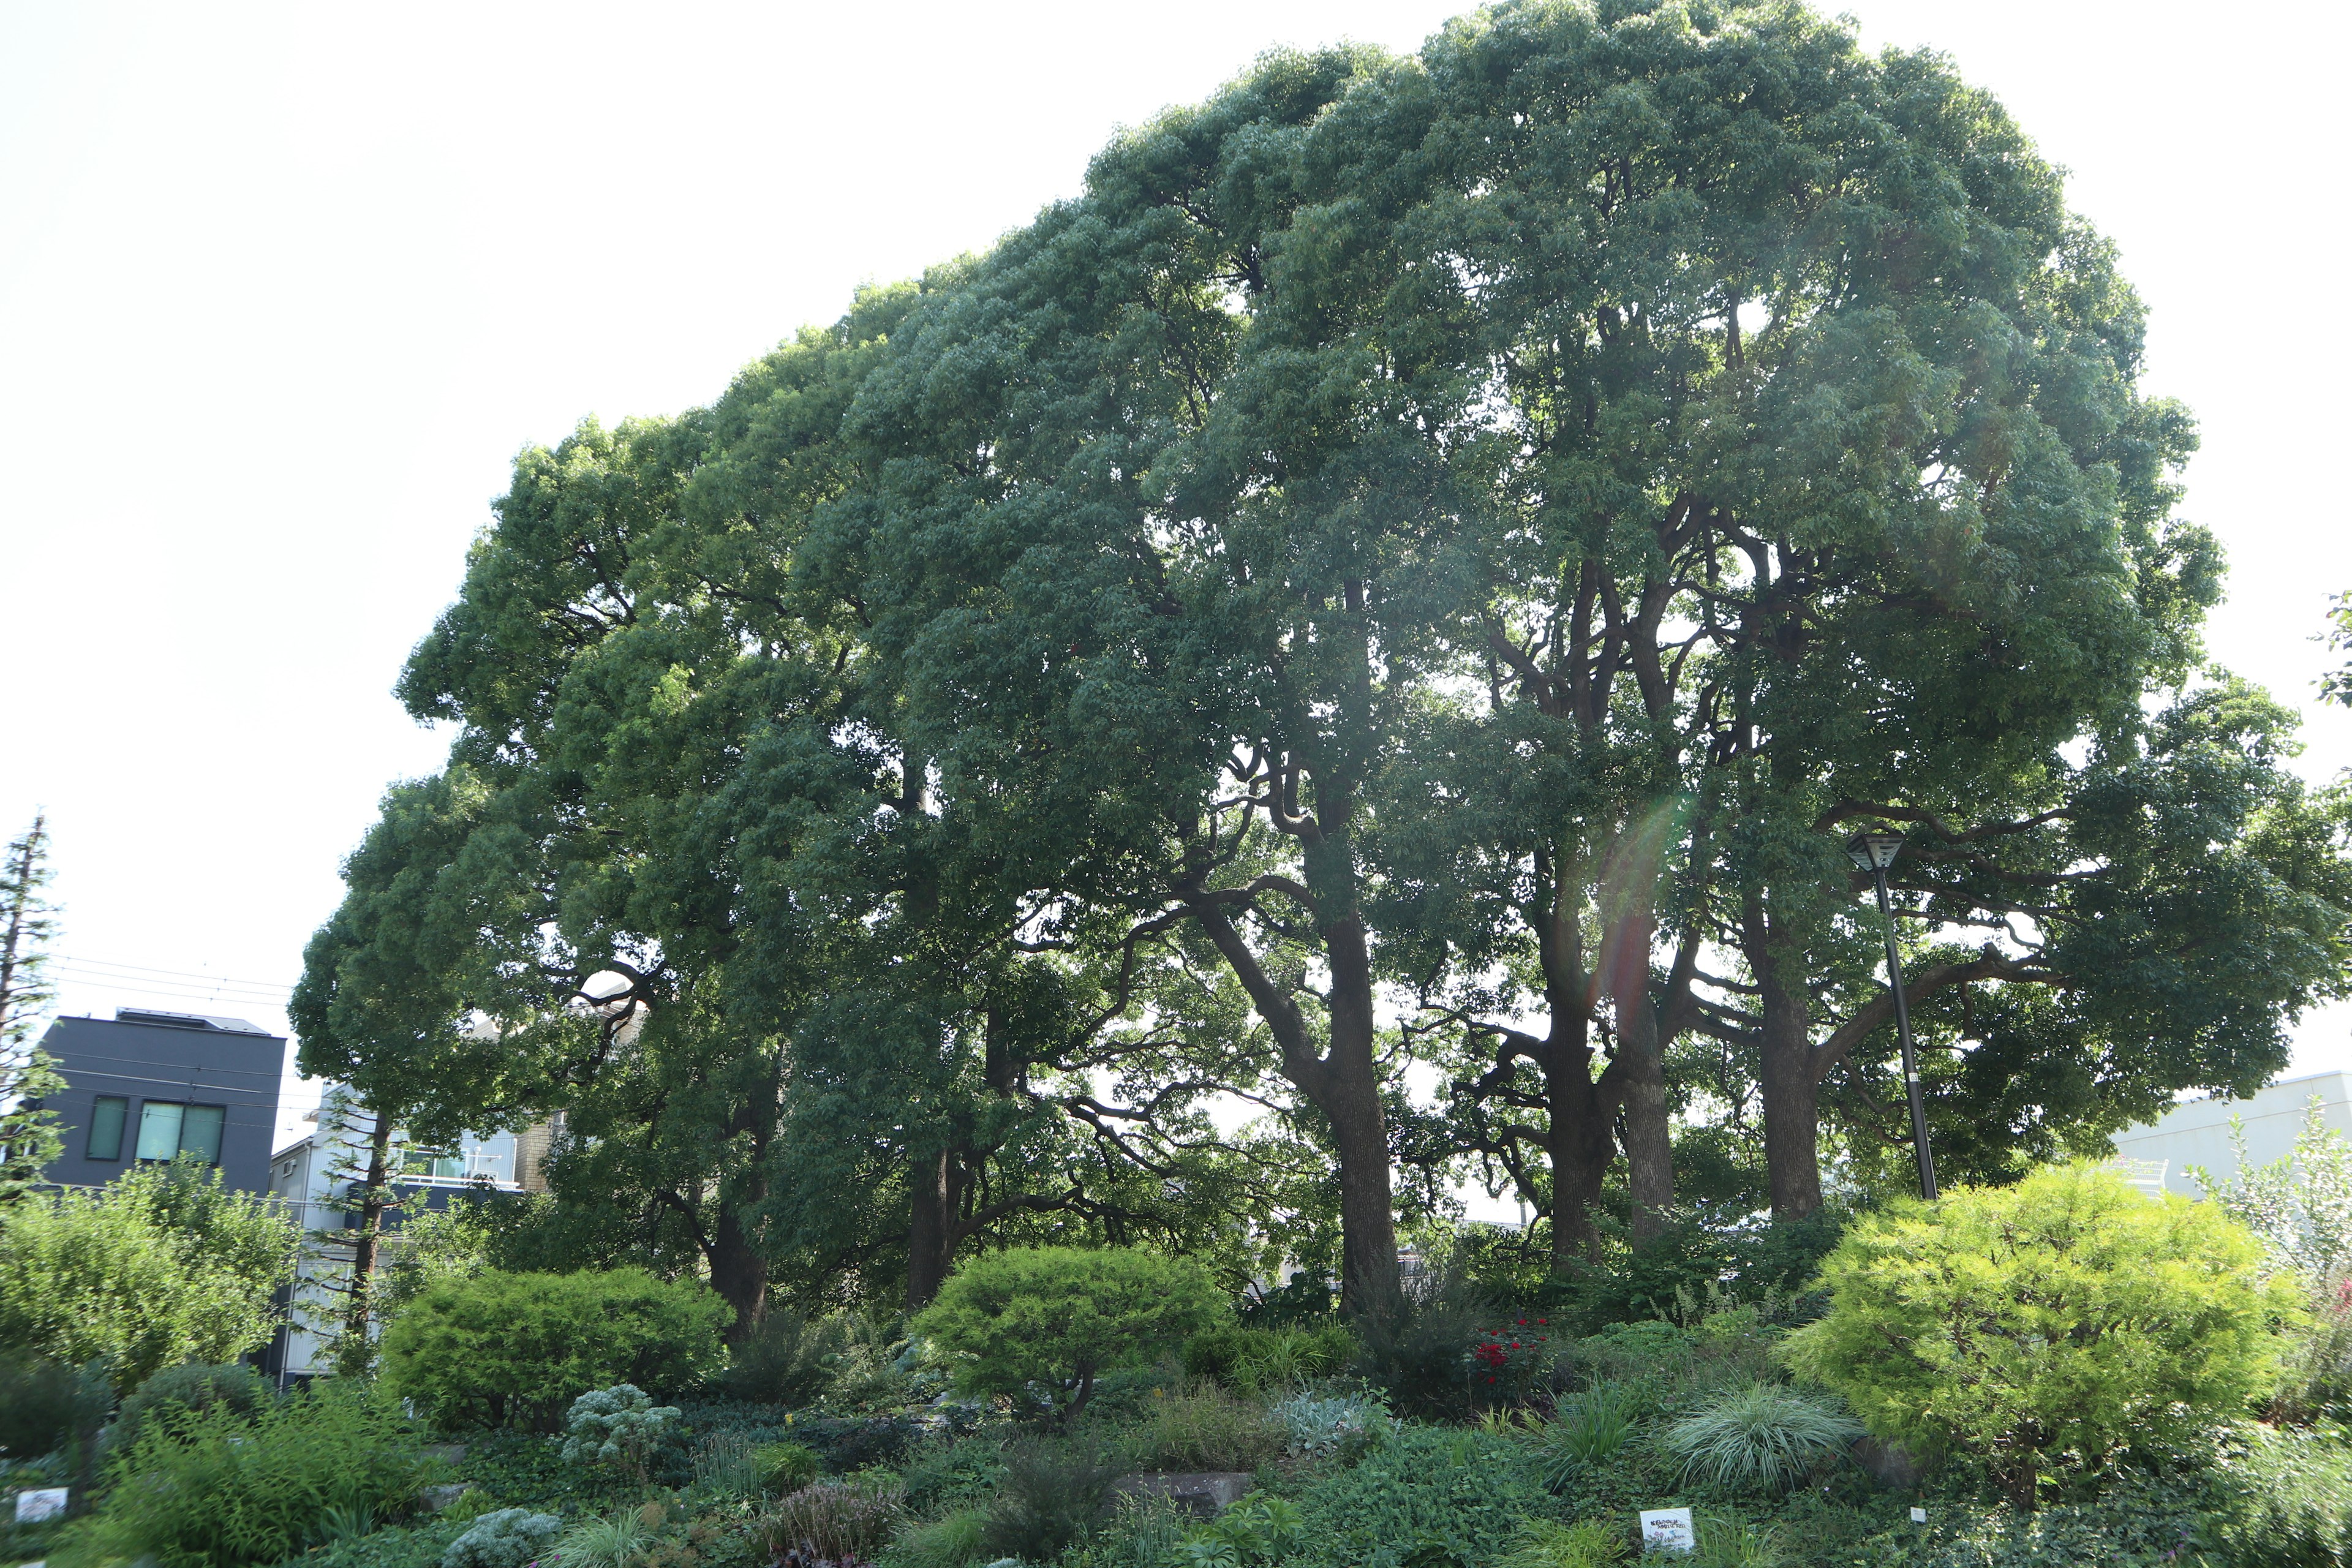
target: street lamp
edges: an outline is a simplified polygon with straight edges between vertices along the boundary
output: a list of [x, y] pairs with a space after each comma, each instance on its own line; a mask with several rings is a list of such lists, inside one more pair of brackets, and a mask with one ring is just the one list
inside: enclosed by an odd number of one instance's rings
[[1899, 833], [1859, 833], [1847, 844], [1848, 853], [1858, 867], [1873, 874], [1879, 910], [1885, 923], [1885, 942], [1890, 983], [1913, 1130], [1922, 1197], [1933, 1202], [1938, 1195], [1912, 1036], [1895, 935], [1886, 875], [1905, 842]]

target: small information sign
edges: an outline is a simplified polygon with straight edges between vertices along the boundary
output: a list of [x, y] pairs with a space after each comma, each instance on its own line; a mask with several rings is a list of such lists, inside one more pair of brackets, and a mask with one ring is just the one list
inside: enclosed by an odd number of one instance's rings
[[1663, 1551], [1687, 1553], [1696, 1550], [1696, 1539], [1692, 1510], [1687, 1508], [1643, 1510], [1639, 1515], [1643, 1551]]
[[15, 1514], [16, 1521], [20, 1523], [43, 1522], [64, 1516], [68, 1505], [68, 1488], [24, 1489], [16, 1494]]
[[1925, 1509], [1920, 1507], [1912, 1507], [1909, 1511], [1909, 1516], [1912, 1522], [1924, 1525], [1927, 1521], [1927, 1512]]

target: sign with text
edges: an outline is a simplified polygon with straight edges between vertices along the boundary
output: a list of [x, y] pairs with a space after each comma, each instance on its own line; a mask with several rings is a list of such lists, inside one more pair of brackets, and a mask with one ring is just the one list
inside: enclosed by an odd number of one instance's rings
[[1645, 1551], [1665, 1551], [1687, 1553], [1696, 1550], [1696, 1540], [1692, 1511], [1689, 1508], [1643, 1510], [1639, 1515], [1643, 1544]]
[[30, 1489], [16, 1493], [15, 1514], [16, 1521], [20, 1523], [43, 1522], [62, 1517], [66, 1511], [68, 1499], [68, 1488]]

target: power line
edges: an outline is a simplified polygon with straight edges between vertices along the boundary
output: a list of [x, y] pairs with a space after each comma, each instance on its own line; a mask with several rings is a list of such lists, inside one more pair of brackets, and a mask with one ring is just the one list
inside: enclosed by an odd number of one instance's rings
[[139, 974], [241, 986], [290, 993], [292, 986], [282, 983], [244, 980], [205, 972], [189, 972], [61, 953], [52, 955], [52, 962], [67, 965], [131, 972]]

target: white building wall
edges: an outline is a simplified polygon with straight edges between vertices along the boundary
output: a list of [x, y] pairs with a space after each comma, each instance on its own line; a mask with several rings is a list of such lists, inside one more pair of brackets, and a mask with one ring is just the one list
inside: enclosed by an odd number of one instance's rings
[[2116, 1135], [2113, 1141], [2118, 1160], [2153, 1163], [2162, 1162], [2165, 1190], [2193, 1198], [2204, 1197], [2204, 1188], [2188, 1173], [2190, 1167], [2206, 1167], [2217, 1180], [2225, 1180], [2236, 1171], [2230, 1124], [2233, 1116], [2242, 1121], [2248, 1159], [2258, 1167], [2289, 1155], [2315, 1097], [2320, 1100], [2325, 1126], [2352, 1138], [2352, 1073], [2337, 1070], [2282, 1079], [2244, 1100], [2212, 1099], [2180, 1104], [2150, 1124], [2137, 1125]]

